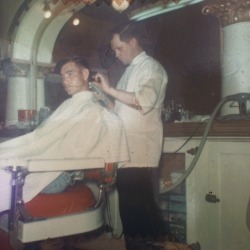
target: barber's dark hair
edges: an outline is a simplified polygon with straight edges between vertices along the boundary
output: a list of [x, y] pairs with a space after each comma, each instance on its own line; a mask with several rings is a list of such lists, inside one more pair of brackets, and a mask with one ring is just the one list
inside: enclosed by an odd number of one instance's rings
[[138, 42], [141, 47], [146, 37], [146, 34], [144, 26], [138, 22], [131, 21], [117, 26], [112, 30], [112, 34], [118, 34], [120, 38], [120, 40], [124, 42], [128, 42], [133, 38], [135, 38]]
[[58, 62], [56, 66], [55, 67], [55, 73], [56, 73], [60, 74], [61, 68], [66, 64], [70, 62], [74, 62], [77, 65], [81, 67], [83, 67], [87, 69], [89, 69], [89, 65], [85, 58], [84, 58], [80, 56], [71, 56], [73, 57], [69, 57]]

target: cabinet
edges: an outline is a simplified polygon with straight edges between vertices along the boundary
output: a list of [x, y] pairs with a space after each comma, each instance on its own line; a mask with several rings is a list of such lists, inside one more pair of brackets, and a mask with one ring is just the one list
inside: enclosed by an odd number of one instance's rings
[[[189, 176], [186, 180], [186, 241], [189, 244], [199, 241], [202, 250], [233, 250], [237, 249], [246, 250], [250, 250], [250, 231], [247, 226], [247, 211], [250, 192], [250, 137], [208, 137], [205, 146], [195, 167]], [[180, 137], [175, 138], [165, 138], [164, 148], [164, 152], [175, 152], [177, 148], [182, 148], [179, 152], [185, 154], [185, 168], [187, 169], [195, 156], [191, 154], [189, 150], [199, 146], [200, 138], [194, 138], [182, 147], [188, 138]], [[219, 199], [215, 202], [206, 199], [207, 194], [214, 195]]]

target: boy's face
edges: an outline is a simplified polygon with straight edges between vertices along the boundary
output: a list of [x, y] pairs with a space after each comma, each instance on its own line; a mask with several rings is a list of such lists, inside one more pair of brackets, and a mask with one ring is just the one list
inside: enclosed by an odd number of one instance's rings
[[60, 74], [61, 74], [62, 80], [63, 85], [66, 92], [71, 96], [77, 93], [88, 90], [89, 88], [88, 78], [89, 74], [89, 70], [85, 68], [82, 68], [74, 63], [75, 62], [69, 62], [62, 66]]

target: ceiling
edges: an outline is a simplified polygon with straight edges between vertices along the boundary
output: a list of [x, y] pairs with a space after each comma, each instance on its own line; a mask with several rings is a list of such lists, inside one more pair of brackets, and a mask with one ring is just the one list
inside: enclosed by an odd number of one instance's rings
[[80, 13], [83, 13], [97, 19], [107, 21], [116, 21], [118, 17], [119, 18], [123, 19], [127, 19], [127, 15], [131, 12], [137, 9], [143, 7], [144, 9], [147, 5], [151, 5], [157, 2], [159, 0], [126, 0], [131, 3], [130, 4], [128, 8], [124, 11], [120, 13], [113, 8], [110, 4], [110, 3], [107, 4], [108, 1], [102, 1], [99, 4], [97, 3], [101, 1], [96, 0], [97, 4], [93, 4], [86, 7], [81, 10]]

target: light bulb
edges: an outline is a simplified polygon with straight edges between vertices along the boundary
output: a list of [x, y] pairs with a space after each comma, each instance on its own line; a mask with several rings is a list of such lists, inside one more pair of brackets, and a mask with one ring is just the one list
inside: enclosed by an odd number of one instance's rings
[[73, 10], [73, 18], [72, 16], [73, 20], [72, 22], [73, 24], [75, 26], [79, 25], [80, 21], [79, 16], [76, 10]]
[[121, 12], [122, 12], [127, 9], [129, 5], [128, 0], [112, 0], [112, 6], [116, 11]]
[[52, 14], [49, 3], [47, 2], [45, 2], [44, 5], [44, 10], [43, 8], [44, 13], [44, 17], [47, 19], [51, 17]]
[[47, 20], [48, 19], [51, 17], [51, 12], [52, 11], [48, 10], [44, 12], [44, 16]]
[[80, 20], [78, 18], [74, 18], [73, 21], [73, 25], [77, 26], [78, 24], [79, 26]]

